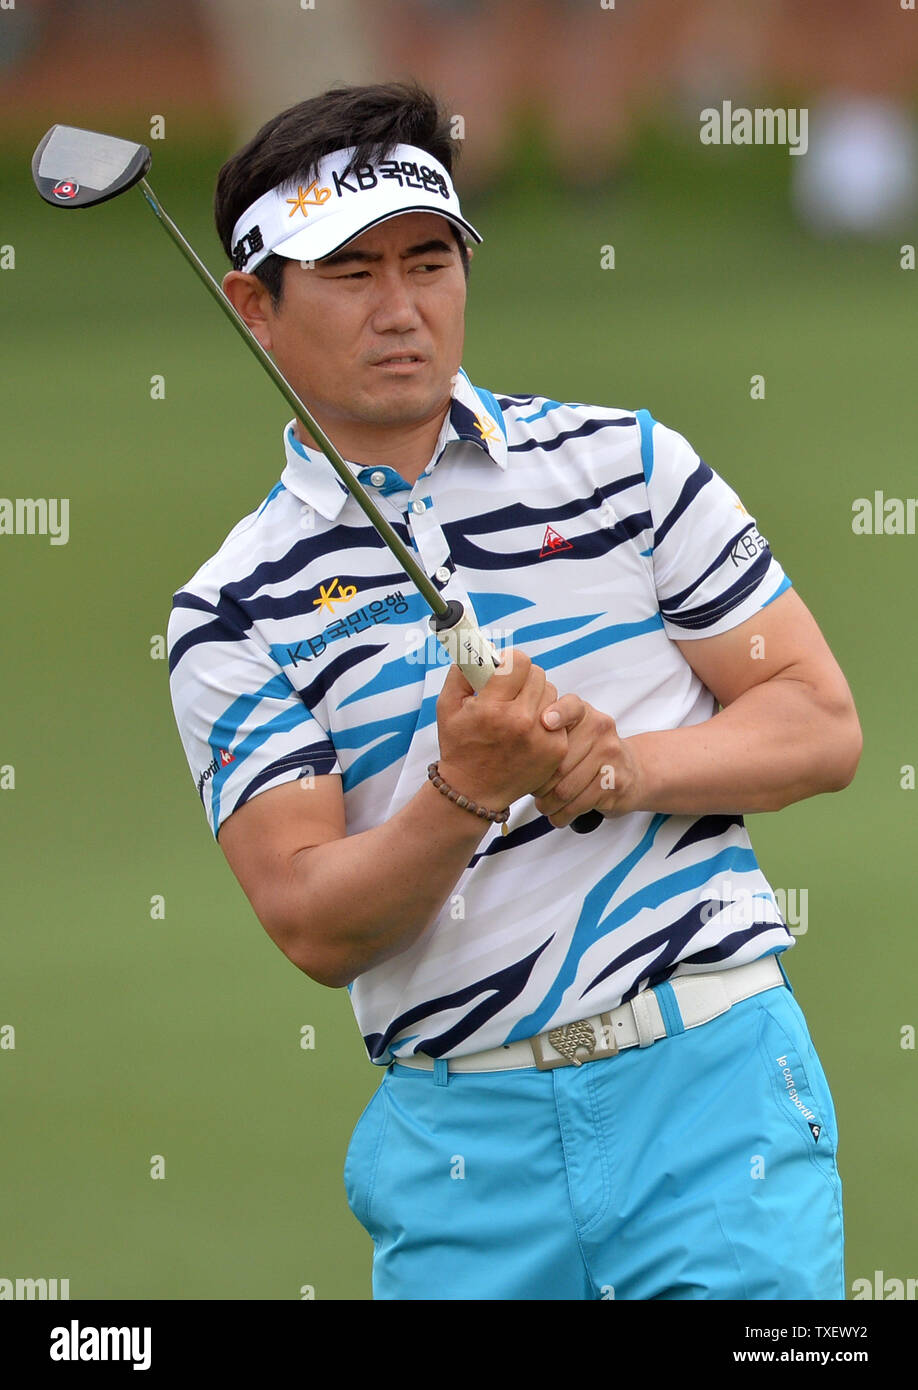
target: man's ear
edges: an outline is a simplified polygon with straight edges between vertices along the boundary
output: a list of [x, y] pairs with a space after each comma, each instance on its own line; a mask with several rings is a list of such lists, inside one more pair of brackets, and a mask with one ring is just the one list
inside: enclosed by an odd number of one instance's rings
[[273, 312], [270, 291], [255, 275], [232, 270], [223, 278], [222, 286], [225, 294], [266, 352], [272, 349], [271, 325], [273, 321]]

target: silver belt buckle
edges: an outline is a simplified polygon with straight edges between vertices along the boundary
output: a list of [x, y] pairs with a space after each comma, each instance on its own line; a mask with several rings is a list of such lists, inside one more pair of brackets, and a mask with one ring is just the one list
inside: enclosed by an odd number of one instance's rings
[[[615, 1055], [619, 1049], [615, 1040], [611, 1014], [605, 1013], [599, 1016], [602, 1026], [602, 1039], [598, 1041], [593, 1027], [588, 1021], [580, 1021], [562, 1026], [529, 1039], [536, 1067], [542, 1071], [570, 1065], [581, 1066], [584, 1062]], [[561, 1056], [550, 1058], [545, 1055], [544, 1043], [546, 1038], [551, 1047]]]

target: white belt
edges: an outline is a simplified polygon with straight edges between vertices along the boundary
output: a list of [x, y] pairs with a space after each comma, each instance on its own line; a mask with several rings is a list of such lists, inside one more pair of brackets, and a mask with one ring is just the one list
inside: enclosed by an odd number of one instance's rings
[[[672, 989], [684, 1029], [694, 1028], [726, 1012], [732, 1005], [765, 990], [784, 985], [784, 977], [775, 955], [770, 955], [749, 964], [720, 971], [679, 976], [660, 986], [661, 998], [651, 989], [645, 989], [630, 1001], [608, 1012], [556, 1028], [534, 1037], [471, 1054], [447, 1059], [449, 1072], [488, 1072], [532, 1067], [547, 1070], [607, 1057], [632, 1046], [646, 1047], [664, 1037], [680, 1031], [678, 1017], [673, 1028], [672, 1001], [667, 988]], [[432, 1072], [435, 1060], [420, 1053], [394, 1058], [399, 1065]], [[669, 1030], [666, 1025], [664, 1010], [671, 1014]]]

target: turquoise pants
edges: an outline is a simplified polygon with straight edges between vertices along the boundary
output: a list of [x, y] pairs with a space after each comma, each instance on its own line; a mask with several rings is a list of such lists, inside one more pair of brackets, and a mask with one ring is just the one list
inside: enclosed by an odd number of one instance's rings
[[833, 1300], [845, 1298], [841, 1185], [836, 1163], [837, 1129], [831, 1094], [803, 1016], [788, 986], [778, 986], [747, 999], [710, 1022], [578, 1067], [450, 1075], [442, 1062], [431, 1073], [391, 1064], [355, 1128], [344, 1165], [349, 1206], [374, 1242], [373, 1297], [392, 1300], [581, 1300], [590, 1299]]

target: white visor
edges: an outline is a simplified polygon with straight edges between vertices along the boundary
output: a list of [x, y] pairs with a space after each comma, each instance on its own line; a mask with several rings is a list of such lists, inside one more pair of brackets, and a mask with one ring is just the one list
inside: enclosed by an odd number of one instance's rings
[[429, 212], [441, 215], [480, 244], [482, 237], [461, 215], [459, 202], [446, 168], [424, 150], [410, 145], [396, 145], [386, 160], [360, 165], [345, 178], [344, 173], [355, 147], [334, 152], [320, 160], [317, 177], [307, 185], [284, 184], [259, 197], [238, 220], [233, 230], [232, 255], [234, 269], [251, 272], [272, 253], [303, 261], [315, 261], [325, 258], [376, 224], [407, 212]]

